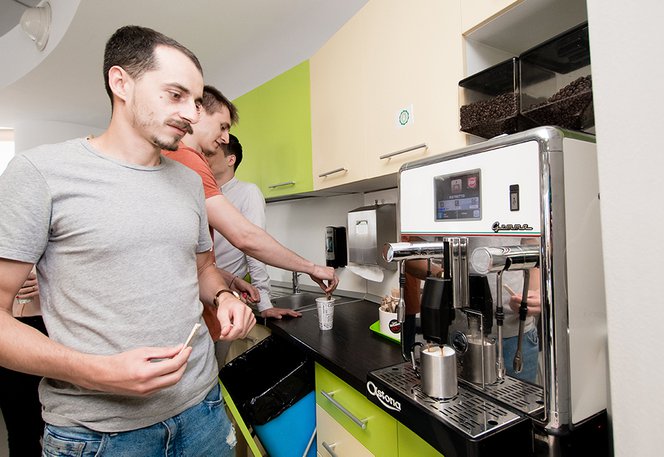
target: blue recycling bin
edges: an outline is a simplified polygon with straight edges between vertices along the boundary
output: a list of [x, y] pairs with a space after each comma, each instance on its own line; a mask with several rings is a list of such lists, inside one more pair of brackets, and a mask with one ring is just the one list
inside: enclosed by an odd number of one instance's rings
[[[219, 376], [245, 423], [251, 425], [270, 457], [283, 457], [302, 456], [315, 431], [315, 405], [313, 361], [295, 347], [280, 339], [271, 335], [221, 368]], [[316, 443], [314, 438], [306, 457], [316, 456]]]
[[303, 456], [308, 444], [310, 447], [305, 457], [316, 457], [316, 440], [313, 436], [316, 429], [315, 408], [315, 392], [311, 392], [283, 412], [275, 418], [263, 425], [255, 425], [254, 429], [262, 444], [270, 457], [284, 457]]

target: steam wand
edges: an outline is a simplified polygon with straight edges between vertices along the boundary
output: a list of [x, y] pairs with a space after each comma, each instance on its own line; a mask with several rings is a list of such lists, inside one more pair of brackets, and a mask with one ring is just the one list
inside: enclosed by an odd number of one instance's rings
[[523, 367], [522, 356], [522, 346], [524, 327], [528, 309], [527, 306], [527, 301], [529, 286], [529, 282], [530, 270], [524, 270], [524, 280], [522, 297], [519, 309], [519, 323], [517, 347], [513, 363], [513, 368], [516, 373], [520, 373]]
[[518, 373], [522, 371], [522, 346], [523, 332], [527, 311], [527, 298], [528, 294], [530, 269], [539, 267], [539, 250], [537, 246], [530, 246], [520, 245], [518, 246], [482, 247], [475, 249], [472, 254], [471, 263], [476, 271], [481, 274], [492, 272], [497, 272], [497, 290], [496, 319], [498, 336], [497, 347], [497, 360], [496, 365], [498, 378], [503, 380], [505, 373], [503, 346], [503, 331], [504, 312], [502, 302], [502, 272], [509, 270], [513, 271], [524, 270], [524, 289], [519, 310], [519, 330], [517, 350], [513, 362], [514, 371]]
[[[382, 255], [384, 259], [388, 262], [398, 261], [399, 276], [400, 296], [398, 304], [396, 308], [398, 328], [390, 328], [395, 333], [401, 332], [401, 342], [402, 354], [404, 360], [408, 360], [412, 343], [406, 342], [406, 337], [408, 332], [404, 332], [404, 327], [412, 325], [406, 321], [405, 284], [406, 286], [405, 263], [406, 260], [420, 259], [427, 259], [433, 256], [441, 256], [444, 254], [445, 242], [421, 242], [417, 243], [403, 242], [397, 243], [384, 243]], [[414, 334], [414, 322], [412, 322], [413, 328]]]
[[405, 270], [405, 260], [398, 260], [399, 272], [399, 280], [400, 292], [399, 301], [396, 308], [397, 320], [399, 324], [399, 328], [398, 332], [402, 332], [401, 331], [405, 322], [405, 315], [406, 307], [404, 298], [405, 292], [405, 285], [406, 281]]
[[497, 299], [495, 315], [497, 327], [497, 357], [496, 361], [497, 371], [497, 376], [498, 380], [503, 380], [505, 376], [505, 364], [503, 350], [503, 334], [504, 312], [502, 300], [502, 275], [505, 270], [499, 270], [496, 275], [496, 291], [497, 289], [496, 297]]

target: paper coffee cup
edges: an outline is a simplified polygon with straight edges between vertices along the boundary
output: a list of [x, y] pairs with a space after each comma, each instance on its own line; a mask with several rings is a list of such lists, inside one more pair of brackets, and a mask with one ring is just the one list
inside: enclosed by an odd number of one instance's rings
[[335, 299], [333, 298], [319, 297], [321, 298], [316, 298], [317, 309], [318, 313], [319, 329], [322, 330], [330, 330], [333, 326], [334, 304]]

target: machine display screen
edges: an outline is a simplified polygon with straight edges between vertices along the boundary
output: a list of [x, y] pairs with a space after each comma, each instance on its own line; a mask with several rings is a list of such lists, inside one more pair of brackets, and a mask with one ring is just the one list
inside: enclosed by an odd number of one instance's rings
[[443, 175], [434, 177], [435, 203], [435, 221], [460, 220], [477, 220], [481, 219], [481, 188], [480, 169], [476, 170], [466, 171], [457, 174]]

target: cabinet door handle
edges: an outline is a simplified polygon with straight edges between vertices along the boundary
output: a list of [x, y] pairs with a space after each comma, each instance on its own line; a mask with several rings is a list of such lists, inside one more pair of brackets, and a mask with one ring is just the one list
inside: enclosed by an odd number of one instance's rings
[[343, 167], [341, 167], [336, 169], [317, 175], [320, 177], [325, 177], [335, 173], [342, 172], [342, 171], [346, 173], [347, 169]]
[[324, 441], [322, 443], [323, 448], [333, 457], [337, 457], [337, 455], [334, 451], [333, 449], [336, 445], [335, 443], [329, 444]]
[[279, 187], [294, 185], [297, 183], [294, 181], [287, 181], [285, 182], [279, 183], [277, 184], [269, 185], [268, 188], [273, 189]]
[[337, 408], [355, 423], [362, 429], [365, 430], [367, 426], [366, 424], [368, 420], [366, 419], [363, 420], [359, 419], [333, 398], [334, 392], [326, 392], [321, 389], [321, 394], [333, 404]]
[[379, 156], [379, 159], [385, 159], [398, 155], [418, 149], [427, 147], [426, 143], [422, 143], [417, 145], [400, 150], [386, 154]]

